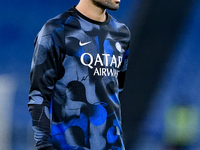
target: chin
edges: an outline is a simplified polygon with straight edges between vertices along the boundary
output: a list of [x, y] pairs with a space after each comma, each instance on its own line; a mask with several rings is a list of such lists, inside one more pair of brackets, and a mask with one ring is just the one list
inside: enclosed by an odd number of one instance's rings
[[111, 7], [106, 8], [109, 10], [115, 11], [119, 9], [119, 4], [117, 4]]

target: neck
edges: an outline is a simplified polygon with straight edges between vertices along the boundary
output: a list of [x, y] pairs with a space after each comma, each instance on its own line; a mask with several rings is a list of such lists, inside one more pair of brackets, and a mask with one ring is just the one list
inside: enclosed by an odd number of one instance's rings
[[76, 7], [77, 10], [84, 15], [89, 18], [96, 21], [102, 22], [106, 21], [106, 9], [101, 8], [95, 5], [90, 1], [92, 0], [80, 0], [80, 1]]

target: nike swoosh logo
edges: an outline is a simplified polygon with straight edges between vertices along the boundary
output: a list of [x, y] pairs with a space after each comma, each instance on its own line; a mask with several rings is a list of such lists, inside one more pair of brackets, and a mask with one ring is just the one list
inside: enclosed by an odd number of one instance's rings
[[92, 41], [87, 42], [83, 43], [80, 41], [79, 44], [80, 46], [84, 46], [92, 42]]

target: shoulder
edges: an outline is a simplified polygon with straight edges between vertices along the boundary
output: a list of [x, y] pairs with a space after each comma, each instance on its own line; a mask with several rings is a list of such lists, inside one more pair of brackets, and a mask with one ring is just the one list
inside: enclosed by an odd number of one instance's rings
[[40, 43], [44, 43], [44, 41], [53, 41], [51, 42], [47, 42], [45, 43], [50, 44], [54, 43], [55, 44], [56, 40], [58, 43], [58, 41], [63, 43], [64, 42], [59, 40], [64, 38], [60, 38], [64, 36], [64, 27], [66, 20], [68, 20], [69, 17], [70, 19], [71, 14], [68, 9], [68, 11], [65, 12], [54, 17], [50, 19], [43, 25], [41, 29], [37, 35], [34, 43], [36, 44], [36, 42], [40, 44]]
[[50, 19], [43, 25], [39, 33], [40, 36], [44, 36], [51, 35], [54, 31], [58, 30], [62, 30], [64, 27], [64, 25], [66, 21], [70, 16], [70, 13], [67, 11], [63, 13], [58, 15], [57, 16]]
[[114, 24], [117, 28], [119, 30], [122, 32], [127, 34], [127, 36], [130, 36], [131, 34], [129, 29], [126, 24], [122, 22], [116, 18], [110, 15], [108, 16], [110, 16], [111, 24]]
[[110, 20], [110, 27], [111, 25], [113, 29], [117, 32], [118, 32], [118, 37], [119, 35], [122, 39], [123, 37], [124, 42], [129, 42], [131, 38], [131, 33], [127, 25], [124, 23], [120, 21], [116, 18], [110, 15], [109, 14]]
[[120, 21], [120, 20], [113, 16], [109, 14], [109, 15], [111, 19], [111, 21], [112, 21], [120, 27], [123, 27], [127, 29], [125, 30], [129, 30], [129, 29], [126, 25], [126, 24]]

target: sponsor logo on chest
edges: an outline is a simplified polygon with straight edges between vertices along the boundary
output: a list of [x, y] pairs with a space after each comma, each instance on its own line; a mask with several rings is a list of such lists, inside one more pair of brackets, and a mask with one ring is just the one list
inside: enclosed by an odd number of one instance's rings
[[[122, 61], [122, 56], [114, 56], [116, 55], [110, 56], [110, 54], [97, 54], [95, 58], [94, 56], [89, 53], [83, 53], [80, 58], [81, 63], [85, 66], [89, 67], [89, 68], [94, 70], [94, 71], [93, 75], [102, 76], [117, 76], [119, 68], [120, 68]], [[96, 67], [99, 66], [101, 67]]]

